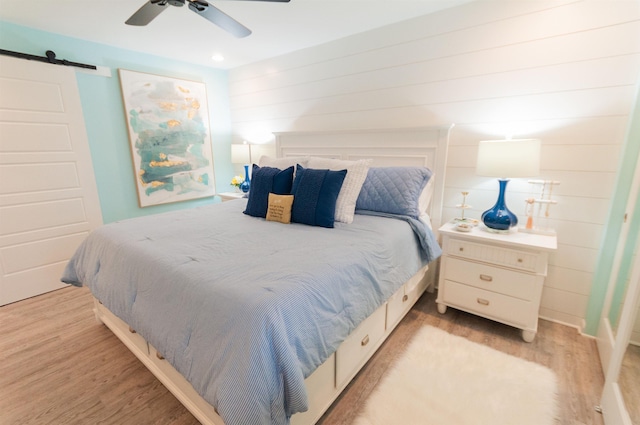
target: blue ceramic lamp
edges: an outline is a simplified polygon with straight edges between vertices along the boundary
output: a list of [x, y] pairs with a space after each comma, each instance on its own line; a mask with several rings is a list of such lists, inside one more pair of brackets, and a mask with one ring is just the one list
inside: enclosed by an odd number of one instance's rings
[[476, 174], [484, 176], [499, 177], [499, 194], [495, 205], [482, 214], [481, 219], [489, 231], [500, 232], [509, 232], [515, 230], [518, 222], [516, 215], [507, 208], [505, 199], [506, 189], [509, 178], [524, 177], [532, 177], [539, 174], [540, 152], [540, 141], [536, 139], [514, 139], [511, 140], [481, 141], [479, 145], [476, 169]]
[[250, 145], [246, 141], [242, 144], [231, 144], [231, 162], [235, 164], [244, 164], [244, 181], [240, 186], [240, 190], [244, 193], [248, 193], [250, 189], [249, 166], [251, 162], [251, 149]]

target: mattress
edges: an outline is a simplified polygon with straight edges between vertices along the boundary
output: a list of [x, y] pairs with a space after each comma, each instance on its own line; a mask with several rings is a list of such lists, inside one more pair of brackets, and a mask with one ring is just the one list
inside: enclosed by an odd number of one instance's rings
[[73, 285], [86, 285], [100, 302], [132, 327], [164, 356], [218, 412], [227, 425], [286, 424], [294, 413], [306, 411], [308, 404], [303, 380], [330, 356], [355, 327], [387, 300], [400, 286], [439, 253], [430, 229], [419, 221], [400, 217], [356, 214], [352, 224], [337, 223], [334, 229], [272, 222], [242, 214], [247, 200], [238, 200], [208, 206], [116, 222], [93, 231], [78, 249], [66, 268], [62, 280]]

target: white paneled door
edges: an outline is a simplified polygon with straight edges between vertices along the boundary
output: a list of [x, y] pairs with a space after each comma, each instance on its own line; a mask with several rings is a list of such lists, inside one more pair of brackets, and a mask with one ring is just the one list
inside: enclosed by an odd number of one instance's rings
[[60, 277], [68, 260], [89, 231], [102, 223], [102, 218], [75, 74], [71, 67], [62, 66], [0, 56], [0, 306], [63, 287]]

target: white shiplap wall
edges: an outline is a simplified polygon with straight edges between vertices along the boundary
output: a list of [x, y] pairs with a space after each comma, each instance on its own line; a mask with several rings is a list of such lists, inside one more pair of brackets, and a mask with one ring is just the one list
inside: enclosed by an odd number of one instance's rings
[[[230, 97], [233, 129], [236, 140], [263, 142], [271, 137], [271, 132], [405, 127], [456, 124], [452, 132], [447, 169], [444, 220], [455, 217], [462, 190], [469, 190], [468, 203], [475, 207], [468, 215], [477, 217], [496, 201], [497, 181], [475, 175], [474, 171], [478, 140], [512, 137], [542, 139], [541, 178], [562, 181], [553, 191], [558, 204], [551, 209], [549, 224], [557, 229], [559, 248], [550, 258], [550, 268], [541, 308], [542, 317], [582, 327], [598, 249], [611, 198], [618, 162], [640, 73], [640, 2], [636, 1], [479, 1], [232, 70], [230, 74]], [[521, 217], [530, 186], [524, 180], [509, 183], [507, 203]]]

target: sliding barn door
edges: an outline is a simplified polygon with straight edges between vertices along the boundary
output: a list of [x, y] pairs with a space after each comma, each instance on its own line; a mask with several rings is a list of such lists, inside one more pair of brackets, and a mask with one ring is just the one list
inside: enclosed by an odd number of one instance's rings
[[89, 231], [101, 224], [102, 219], [75, 74], [73, 68], [0, 56], [0, 306], [62, 287], [60, 277], [68, 259]]

